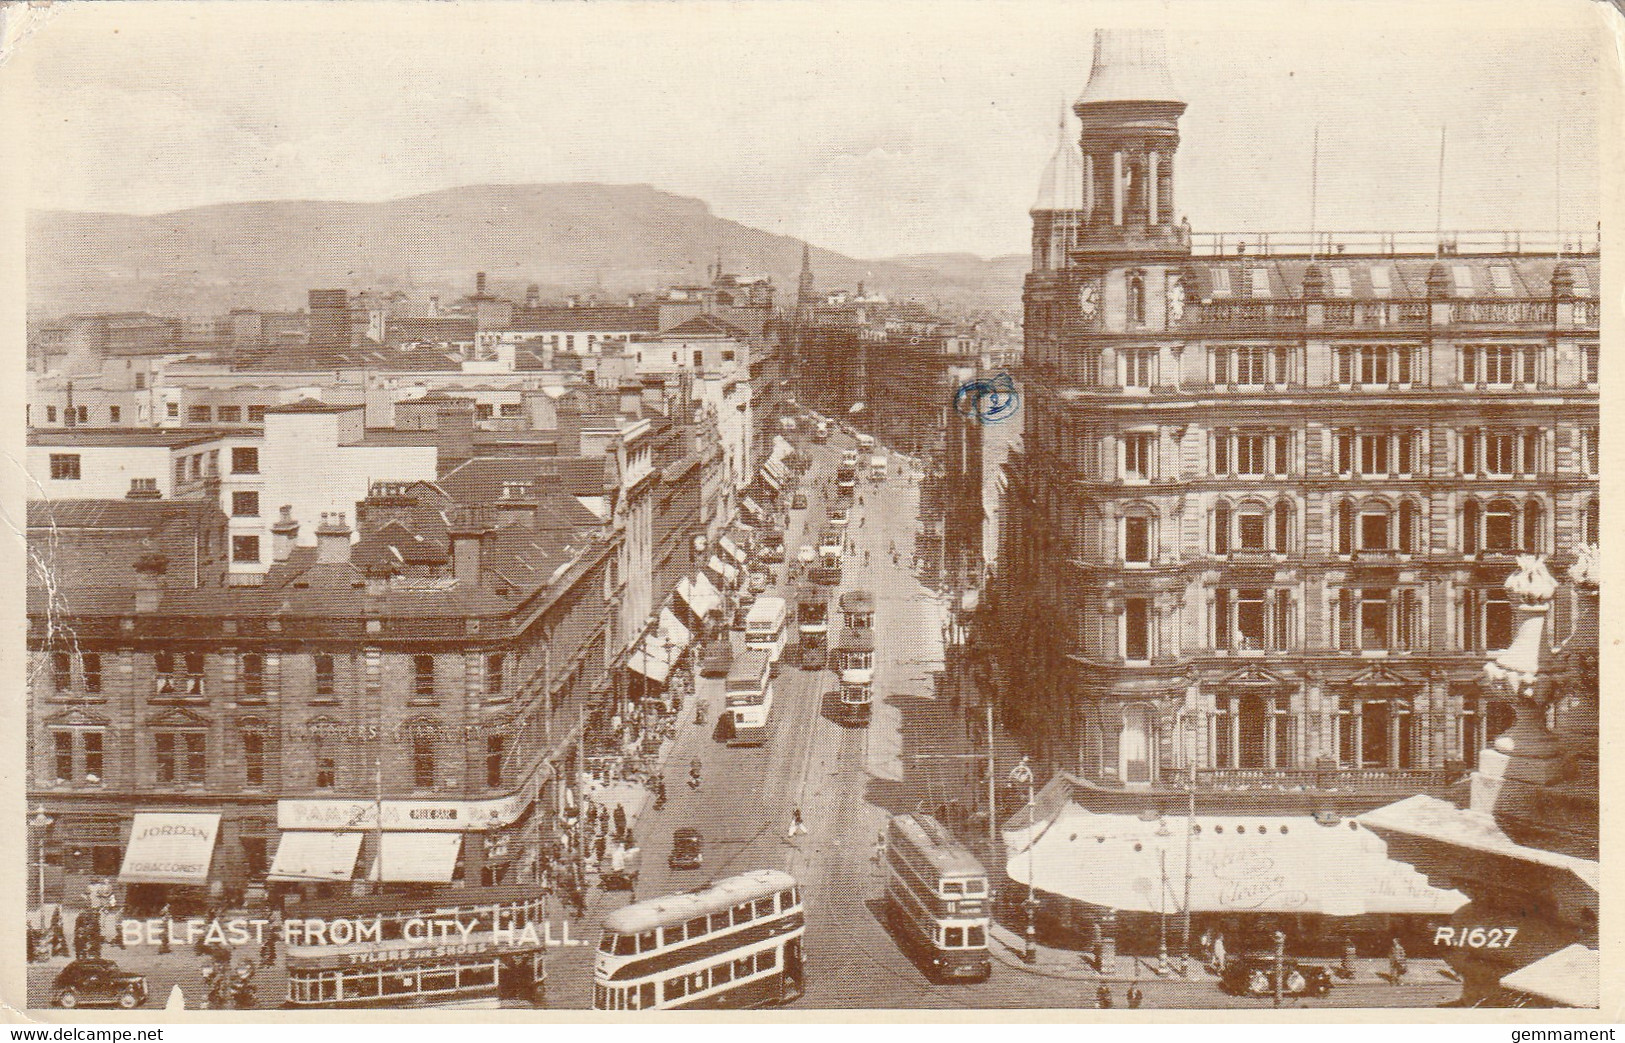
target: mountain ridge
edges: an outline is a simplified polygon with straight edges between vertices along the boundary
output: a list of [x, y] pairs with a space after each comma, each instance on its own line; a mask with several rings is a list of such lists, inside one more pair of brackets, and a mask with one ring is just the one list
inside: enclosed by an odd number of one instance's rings
[[[725, 271], [773, 277], [783, 304], [794, 297], [803, 241], [717, 216], [706, 201], [640, 184], [565, 182], [459, 186], [384, 201], [252, 200], [215, 203], [146, 215], [99, 211], [35, 210], [28, 213], [28, 271], [30, 312], [141, 310], [196, 315], [219, 313], [232, 307], [297, 308], [310, 288], [333, 287], [457, 295], [471, 290], [475, 271], [487, 271], [492, 292], [519, 297], [532, 282], [549, 295], [590, 291], [616, 295], [703, 281], [720, 253]], [[814, 245], [809, 248], [819, 289], [850, 288], [863, 279], [867, 288], [902, 297], [952, 300], [975, 307], [1010, 307], [1017, 298], [1026, 260], [1015, 254], [986, 260], [967, 253], [918, 254], [862, 260]]]

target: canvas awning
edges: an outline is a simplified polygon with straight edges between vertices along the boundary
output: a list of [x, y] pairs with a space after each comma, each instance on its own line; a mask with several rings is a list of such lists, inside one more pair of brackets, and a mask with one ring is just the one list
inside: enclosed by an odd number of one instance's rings
[[1600, 968], [1598, 951], [1577, 943], [1549, 955], [1503, 977], [1499, 983], [1505, 988], [1568, 1007], [1593, 1008], [1599, 1006]]
[[711, 612], [720, 609], [723, 598], [702, 571], [695, 576], [689, 588], [689, 592], [686, 596], [689, 604], [698, 618], [703, 619]]
[[660, 620], [658, 630], [660, 635], [666, 639], [670, 640], [675, 650], [680, 650], [687, 647], [692, 640], [692, 635], [686, 626], [680, 621], [670, 607], [661, 609]]
[[763, 472], [782, 482], [789, 477], [787, 469], [776, 455], [768, 458], [763, 465]]
[[652, 634], [627, 659], [627, 668], [659, 684], [665, 684], [672, 668], [665, 649]]
[[364, 834], [356, 832], [291, 831], [282, 833], [268, 878], [273, 881], [347, 881], [353, 878]]
[[221, 817], [219, 813], [183, 812], [146, 812], [135, 814], [119, 877], [121, 882], [207, 885]]
[[773, 441], [773, 447], [770, 459], [777, 461], [781, 461], [791, 455], [794, 451], [794, 445], [781, 435], [775, 434]]
[[774, 474], [765, 466], [758, 475], [763, 482], [776, 492], [782, 490], [782, 479]]
[[380, 850], [369, 874], [370, 879], [387, 882], [448, 883], [452, 881], [460, 853], [463, 834], [449, 832], [386, 832], [380, 835]]
[[748, 511], [760, 518], [765, 518], [767, 513], [754, 499], [748, 496], [741, 497], [741, 505]]
[[[1323, 826], [1310, 816], [1198, 815], [1186, 840], [1187, 819], [1180, 815], [1149, 821], [1127, 814], [1094, 814], [1070, 802], [1051, 818], [1040, 811], [1032, 845], [1020, 810], [1006, 820], [1007, 873], [1013, 881], [1101, 908], [1150, 914], [1182, 911], [1188, 886], [1191, 911], [1205, 913], [1285, 913], [1348, 916], [1371, 914], [1449, 915], [1469, 900], [1461, 892], [1434, 887], [1412, 866], [1389, 858], [1385, 842], [1353, 821]], [[1190, 852], [1190, 875], [1186, 880], [1186, 850]]]
[[719, 540], [719, 546], [736, 562], [742, 565], [747, 562], [748, 557], [728, 536], [724, 535]]
[[708, 567], [728, 584], [732, 585], [736, 584], [738, 574], [735, 567], [722, 561], [718, 556], [712, 555], [708, 563]]

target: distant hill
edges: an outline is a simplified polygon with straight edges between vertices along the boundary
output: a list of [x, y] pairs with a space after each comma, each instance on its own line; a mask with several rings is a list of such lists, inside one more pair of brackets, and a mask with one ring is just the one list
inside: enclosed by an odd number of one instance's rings
[[[719, 218], [700, 200], [659, 191], [646, 185], [569, 184], [461, 187], [387, 202], [265, 201], [221, 204], [155, 215], [32, 211], [27, 232], [29, 304], [31, 313], [139, 309], [171, 314], [210, 315], [233, 307], [298, 308], [310, 287], [337, 287], [455, 295], [471, 291], [475, 271], [487, 271], [493, 292], [516, 297], [537, 282], [545, 295], [596, 291], [609, 296], [702, 280], [720, 250], [726, 271], [774, 277], [782, 301], [792, 300], [801, 259], [801, 241]], [[814, 247], [812, 261], [819, 288], [865, 286], [898, 297], [951, 300], [977, 306], [1008, 307], [1018, 299], [1026, 259], [1016, 256], [985, 260], [963, 253], [862, 260]]]

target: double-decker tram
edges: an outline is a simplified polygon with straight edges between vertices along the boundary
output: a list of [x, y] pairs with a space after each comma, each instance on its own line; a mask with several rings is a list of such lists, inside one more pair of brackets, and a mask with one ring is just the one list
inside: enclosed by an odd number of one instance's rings
[[837, 719], [844, 724], [865, 726], [871, 721], [875, 664], [875, 642], [873, 628], [843, 630], [835, 655], [840, 681], [839, 701], [837, 705]]
[[955, 840], [935, 818], [920, 814], [903, 814], [889, 820], [886, 842], [886, 895], [889, 918], [904, 942], [921, 956], [931, 977], [940, 982], [953, 980], [984, 981], [991, 975], [991, 960], [987, 944], [990, 902], [986, 872], [976, 856]]
[[787, 872], [763, 869], [725, 879], [702, 889], [642, 901], [612, 912], [606, 918], [594, 965], [594, 1010], [715, 1009], [765, 1007], [790, 1002], [803, 994], [805, 916], [798, 882]]
[[767, 741], [773, 700], [772, 665], [765, 650], [746, 649], [732, 661], [726, 680], [724, 694], [725, 710], [728, 715], [726, 742], [730, 745], [760, 745]]
[[774, 596], [764, 596], [757, 599], [748, 610], [745, 629], [745, 642], [748, 649], [767, 652], [770, 663], [776, 664], [782, 656], [787, 643], [788, 606], [785, 598]]
[[809, 569], [809, 577], [816, 583], [828, 586], [837, 586], [841, 582], [842, 570], [842, 556], [844, 549], [844, 537], [835, 528], [826, 528], [819, 537], [817, 550], [819, 555], [818, 562]]
[[803, 584], [796, 589], [796, 616], [801, 662], [804, 667], [810, 667], [821, 663], [828, 640], [828, 611], [827, 592], [823, 587], [813, 584]]
[[[286, 1007], [303, 1009], [386, 1007], [532, 1007], [545, 1005], [546, 947], [568, 940], [555, 934], [546, 917], [546, 900], [532, 888], [471, 888], [453, 901], [414, 901], [399, 897], [349, 899], [328, 909], [315, 902], [300, 910], [301, 942], [286, 947]], [[314, 944], [313, 923], [320, 923], [325, 944]]]
[[847, 630], [872, 630], [874, 626], [875, 610], [875, 599], [873, 594], [867, 590], [853, 589], [842, 593], [837, 601], [842, 615], [843, 628]]

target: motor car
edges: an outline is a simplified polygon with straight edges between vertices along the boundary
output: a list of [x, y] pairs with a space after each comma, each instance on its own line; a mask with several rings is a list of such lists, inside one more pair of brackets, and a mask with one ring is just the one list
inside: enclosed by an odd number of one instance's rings
[[797, 556], [798, 562], [804, 565], [809, 565], [816, 561], [818, 557], [817, 552], [813, 546], [804, 545], [800, 547]]
[[668, 861], [669, 866], [674, 869], [697, 869], [703, 865], [703, 837], [699, 830], [691, 827], [680, 827], [674, 831], [672, 849]]
[[831, 511], [829, 519], [829, 525], [839, 528], [845, 528], [849, 523], [849, 510], [845, 507], [838, 507]]
[[54, 979], [51, 993], [53, 1005], [69, 1009], [85, 1006], [115, 1006], [122, 1009], [133, 1009], [144, 1004], [149, 996], [146, 976], [121, 970], [113, 961], [101, 958], [82, 958], [67, 963]]
[[806, 493], [797, 491], [794, 495], [792, 501], [792, 509], [797, 510], [802, 510], [808, 508], [808, 499]]
[[755, 570], [750, 573], [749, 588], [752, 593], [765, 593], [772, 584], [772, 577], [770, 573], [764, 570]]
[[829, 529], [822, 533], [819, 539], [819, 552], [826, 555], [838, 555], [842, 553], [844, 548], [844, 539], [840, 532], [834, 529]]
[[731, 641], [724, 637], [712, 641], [706, 646], [701, 663], [701, 675], [705, 677], [719, 677], [726, 676], [732, 664], [732, 654]]
[[[1236, 956], [1228, 961], [1221, 977], [1220, 985], [1225, 991], [1237, 996], [1272, 997], [1276, 989], [1277, 959], [1270, 954]], [[1291, 958], [1283, 958], [1278, 965], [1282, 978], [1282, 996], [1324, 996], [1330, 992], [1333, 981], [1330, 971], [1324, 966], [1300, 962]]]

